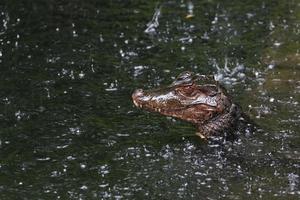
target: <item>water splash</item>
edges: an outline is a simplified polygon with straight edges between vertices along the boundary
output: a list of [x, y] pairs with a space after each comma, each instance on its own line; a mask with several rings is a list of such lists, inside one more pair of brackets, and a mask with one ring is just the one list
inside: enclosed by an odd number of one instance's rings
[[159, 21], [158, 20], [161, 15], [161, 7], [163, 6], [158, 6], [155, 10], [155, 12], [153, 16], [151, 21], [147, 23], [146, 27], [147, 25], [147, 27], [144, 32], [148, 34], [154, 34], [156, 33], [156, 29], [157, 29], [159, 25]]
[[3, 32], [0, 32], [0, 35], [4, 34], [7, 30], [8, 28], [8, 24], [10, 20], [9, 14], [7, 13], [2, 12], [1, 15], [5, 17], [4, 18], [2, 21], [4, 30]]
[[289, 173], [291, 174], [288, 174], [289, 187], [290, 191], [295, 191], [293, 190], [297, 189], [297, 185], [299, 184], [299, 175], [293, 173]]
[[216, 80], [223, 83], [227, 85], [236, 84], [236, 83], [244, 81], [246, 77], [245, 72], [245, 66], [237, 61], [234, 63], [232, 64], [236, 67], [231, 67], [231, 69], [228, 65], [229, 62], [227, 57], [225, 57], [224, 66], [225, 67], [220, 67], [216, 60], [217, 59], [212, 59], [211, 62], [213, 67], [217, 70], [215, 74], [214, 73], [215, 80]]

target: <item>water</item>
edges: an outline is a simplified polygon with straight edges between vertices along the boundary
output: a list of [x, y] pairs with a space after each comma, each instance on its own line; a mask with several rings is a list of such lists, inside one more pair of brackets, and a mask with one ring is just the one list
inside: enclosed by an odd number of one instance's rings
[[[300, 82], [299, 59], [300, 1], [196, 1], [171, 1], [161, 2], [139, 1], [91, 1], [50, 2], [5, 1], [0, 7], [0, 111], [0, 199], [222, 199], [300, 199], [300, 137], [299, 133], [300, 115]], [[254, 132], [242, 132], [238, 140], [220, 145], [205, 142], [194, 136], [195, 128], [190, 124], [137, 109], [131, 103], [131, 92], [137, 88], [150, 88], [170, 83], [181, 72], [188, 70], [213, 75], [228, 88], [229, 92], [258, 127]]]

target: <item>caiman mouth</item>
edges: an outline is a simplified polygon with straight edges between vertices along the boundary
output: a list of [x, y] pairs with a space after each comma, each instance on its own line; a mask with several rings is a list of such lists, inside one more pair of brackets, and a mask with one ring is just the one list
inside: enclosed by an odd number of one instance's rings
[[[135, 106], [140, 108], [142, 109], [146, 109], [148, 110], [162, 113], [163, 112], [167, 112], [166, 109], [162, 109], [154, 106], [149, 106], [148, 104], [144, 104], [133, 98], [132, 97], [133, 101], [133, 102]], [[172, 109], [168, 109], [169, 112], [172, 112]], [[178, 110], [177, 108], [176, 110]], [[175, 112], [175, 109], [174, 110]]]
[[132, 99], [135, 106], [146, 110], [159, 113], [163, 115], [178, 118], [189, 121], [193, 123], [199, 123], [207, 120], [213, 117], [217, 111], [217, 107], [209, 105], [203, 103], [186, 105], [179, 102], [179, 100], [171, 100], [171, 102], [163, 98], [158, 98], [157, 96], [153, 96], [149, 95], [142, 90], [138, 88], [132, 95]]

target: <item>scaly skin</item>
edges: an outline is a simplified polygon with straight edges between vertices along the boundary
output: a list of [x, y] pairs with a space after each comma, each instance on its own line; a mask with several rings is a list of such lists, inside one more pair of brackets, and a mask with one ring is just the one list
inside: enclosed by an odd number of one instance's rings
[[163, 115], [175, 117], [195, 124], [198, 130], [196, 134], [202, 138], [205, 138], [222, 133], [225, 131], [234, 130], [237, 121], [241, 115], [241, 111], [239, 107], [232, 102], [230, 97], [227, 94], [225, 89], [216, 82], [213, 78], [202, 75], [193, 74], [192, 72], [182, 72], [172, 84], [166, 87], [145, 91], [138, 89], [132, 94], [133, 101], [136, 106], [146, 110], [159, 113]]

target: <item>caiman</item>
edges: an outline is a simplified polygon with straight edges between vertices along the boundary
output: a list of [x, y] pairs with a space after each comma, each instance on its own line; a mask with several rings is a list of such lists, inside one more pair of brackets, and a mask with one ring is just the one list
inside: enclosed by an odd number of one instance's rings
[[212, 136], [219, 136], [225, 133], [232, 133], [237, 127], [237, 122], [242, 116], [241, 108], [237, 104], [233, 103], [232, 98], [227, 93], [224, 87], [219, 84], [213, 77], [203, 75], [195, 74], [191, 72], [183, 72], [178, 76], [176, 80], [168, 86], [160, 88], [145, 91], [141, 89], [135, 90], [132, 95], [133, 102], [136, 106], [149, 111], [156, 112], [166, 116], [169, 116], [190, 122], [197, 126], [197, 130], [196, 135], [206, 139]]

